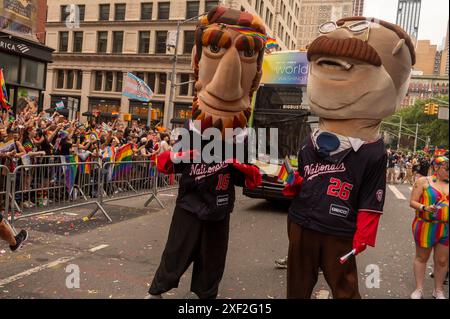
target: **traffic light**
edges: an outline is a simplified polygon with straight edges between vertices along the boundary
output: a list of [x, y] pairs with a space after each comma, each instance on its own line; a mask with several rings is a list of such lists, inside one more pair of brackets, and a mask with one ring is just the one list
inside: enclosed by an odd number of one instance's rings
[[432, 109], [430, 111], [431, 115], [437, 115], [439, 112], [439, 105], [437, 104], [432, 104]]
[[439, 112], [439, 105], [434, 103], [429, 103], [427, 104], [426, 104], [424, 109], [424, 113], [430, 115], [437, 115]]

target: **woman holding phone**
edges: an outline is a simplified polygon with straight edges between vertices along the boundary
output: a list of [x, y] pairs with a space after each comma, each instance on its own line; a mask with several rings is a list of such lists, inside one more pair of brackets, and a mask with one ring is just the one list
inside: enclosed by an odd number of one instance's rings
[[435, 159], [433, 165], [434, 175], [419, 178], [415, 184], [411, 196], [410, 207], [416, 210], [416, 215], [412, 227], [416, 248], [416, 255], [414, 261], [414, 272], [416, 283], [416, 289], [411, 295], [411, 299], [423, 299], [423, 284], [425, 275], [426, 265], [433, 249], [434, 269], [434, 280], [435, 288], [433, 292], [433, 297], [437, 299], [446, 299], [444, 294], [443, 285], [448, 268], [449, 252], [449, 186], [449, 158], [442, 156]]

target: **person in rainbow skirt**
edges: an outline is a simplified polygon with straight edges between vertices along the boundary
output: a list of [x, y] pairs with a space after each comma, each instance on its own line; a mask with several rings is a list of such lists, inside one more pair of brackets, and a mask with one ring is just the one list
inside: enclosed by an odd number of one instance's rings
[[422, 299], [424, 295], [423, 290], [423, 284], [425, 275], [426, 265], [433, 249], [434, 253], [434, 278], [435, 288], [432, 295], [437, 299], [446, 299], [444, 293], [443, 286], [448, 267], [449, 253], [449, 158], [442, 156], [436, 158], [433, 163], [434, 174], [432, 176], [422, 177], [416, 181], [411, 196], [410, 207], [416, 210], [416, 216], [413, 222], [412, 229], [416, 247], [416, 255], [414, 261], [414, 272], [416, 283], [416, 289], [411, 295], [411, 299]]

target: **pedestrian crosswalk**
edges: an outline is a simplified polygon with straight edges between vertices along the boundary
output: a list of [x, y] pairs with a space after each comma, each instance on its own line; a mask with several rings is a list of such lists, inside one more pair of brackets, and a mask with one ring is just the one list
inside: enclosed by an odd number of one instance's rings
[[399, 186], [393, 185], [387, 185], [389, 190], [390, 190], [397, 199], [402, 200], [407, 200], [410, 196], [411, 190], [412, 192], [412, 187], [410, 186], [406, 187], [406, 185], [397, 185]]

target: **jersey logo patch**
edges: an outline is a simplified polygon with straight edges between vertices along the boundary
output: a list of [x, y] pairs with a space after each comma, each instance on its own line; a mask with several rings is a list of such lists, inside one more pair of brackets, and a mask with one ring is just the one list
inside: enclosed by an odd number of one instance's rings
[[379, 189], [376, 193], [376, 197], [379, 202], [382, 202], [384, 191], [381, 189]]
[[333, 204], [330, 207], [329, 215], [330, 214], [336, 216], [345, 218], [348, 216], [349, 212], [349, 208], [344, 206], [341, 206]]
[[229, 195], [220, 195], [216, 197], [217, 201], [217, 206], [224, 206], [228, 205], [229, 199]]

